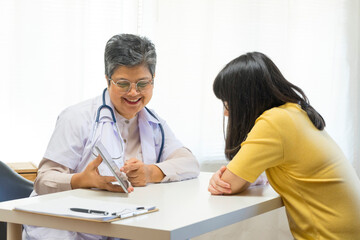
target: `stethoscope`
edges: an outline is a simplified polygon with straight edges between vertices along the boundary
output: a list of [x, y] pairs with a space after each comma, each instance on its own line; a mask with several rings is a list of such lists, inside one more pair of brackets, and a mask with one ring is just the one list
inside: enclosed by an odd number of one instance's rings
[[[107, 89], [106, 87], [103, 91], [102, 98], [102, 104], [97, 110], [96, 120], [93, 132], [94, 134], [96, 131], [97, 127], [100, 123], [100, 114], [101, 110], [106, 109], [110, 111], [112, 118], [113, 121], [116, 128], [117, 133], [120, 138], [121, 144], [124, 145], [124, 143], [118, 128], [117, 127], [115, 115], [113, 110], [110, 106], [106, 104], [105, 96], [106, 94]], [[150, 111], [147, 107], [145, 107], [146, 111], [153, 117], [157, 120], [159, 121], [158, 125], [160, 129], [161, 133], [162, 140], [161, 143], [158, 159], [157, 159], [156, 163], [160, 163], [160, 161], [162, 153], [164, 146], [165, 136], [164, 132], [163, 127], [159, 120], [155, 115], [155, 114]]]

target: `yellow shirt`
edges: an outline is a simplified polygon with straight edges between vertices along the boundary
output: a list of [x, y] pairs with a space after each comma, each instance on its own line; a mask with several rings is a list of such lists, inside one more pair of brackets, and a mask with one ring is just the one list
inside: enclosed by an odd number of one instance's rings
[[346, 159], [341, 150], [325, 131], [319, 131], [312, 123], [305, 112], [296, 104], [288, 103], [281, 106], [265, 111], [256, 121], [246, 140], [241, 145], [241, 149], [227, 166], [230, 171], [240, 177], [252, 183], [264, 170], [272, 187], [281, 195], [287, 212], [290, 229], [295, 239], [329, 239], [333, 240], [360, 239], [360, 181], [354, 169]]

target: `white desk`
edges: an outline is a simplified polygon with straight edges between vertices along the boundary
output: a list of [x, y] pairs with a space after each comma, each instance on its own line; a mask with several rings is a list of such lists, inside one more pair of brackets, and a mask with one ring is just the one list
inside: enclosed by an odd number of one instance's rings
[[[208, 183], [212, 173], [201, 173], [197, 179], [171, 183], [153, 184], [143, 187], [139, 187], [127, 197], [122, 193], [115, 193], [104, 191], [81, 189], [10, 201], [0, 203], [0, 221], [8, 222], [8, 239], [21, 239], [21, 224], [35, 225], [108, 236], [132, 239], [188, 239], [272, 210], [283, 206], [281, 198], [269, 185], [251, 188], [238, 195], [232, 196], [213, 196], [207, 191]], [[83, 196], [93, 199], [105, 199], [109, 201], [120, 201], [126, 203], [133, 203], [141, 205], [154, 205], [160, 208], [158, 212], [143, 215], [110, 223], [102, 223], [80, 220], [68, 219], [22, 212], [12, 210], [16, 205], [27, 203], [39, 202], [65, 195]]]

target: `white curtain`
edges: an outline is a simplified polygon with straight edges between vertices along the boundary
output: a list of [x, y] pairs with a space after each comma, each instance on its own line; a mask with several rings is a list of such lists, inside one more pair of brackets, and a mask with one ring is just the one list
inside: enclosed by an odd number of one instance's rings
[[222, 105], [212, 94], [212, 82], [216, 75], [226, 63], [241, 54], [251, 51], [259, 51], [265, 53], [276, 63], [287, 79], [302, 88], [309, 98], [311, 103], [325, 118], [327, 125], [326, 129], [341, 147], [347, 157], [357, 169], [360, 176], [359, 159], [359, 103], [360, 79], [359, 62], [360, 26], [359, 22], [360, 4], [358, 0], [303, 0], [299, 1], [291, 0], [211, 0], [193, 1], [189, 0], [177, 1], [159, 0], [153, 2], [153, 8], [148, 8], [150, 19], [143, 18], [142, 22], [151, 23], [152, 28], [142, 28], [142, 34], [150, 35], [157, 45], [159, 60], [156, 83], [156, 93], [151, 103], [167, 120], [181, 139], [192, 149], [201, 161], [223, 158]]
[[216, 75], [227, 62], [248, 51], [261, 51], [274, 60], [287, 79], [299, 86], [305, 91], [311, 102], [327, 121], [327, 130], [339, 144], [352, 164], [360, 171], [359, 148], [360, 141], [359, 118], [359, 75], [359, 38], [359, 1], [355, 0], [270, 0], [182, 0], [94, 1], [76, 0], [37, 0], [33, 1], [19, 0], [1, 0], [0, 5], [0, 64], [0, 106], [3, 113], [0, 122], [2, 160], [7, 162], [14, 161], [28, 161], [39, 162], [53, 130], [57, 115], [66, 107], [99, 94], [106, 85], [104, 78], [103, 53], [106, 41], [114, 34], [126, 32], [148, 36], [157, 46], [158, 57], [154, 98], [149, 105], [165, 118], [182, 142], [193, 151], [200, 161], [224, 159], [222, 104], [212, 94], [212, 82]]
[[1, 161], [9, 162], [31, 161], [38, 164], [42, 158], [55, 125], [58, 114], [66, 107], [94, 96], [99, 95], [106, 86], [104, 75], [104, 62], [103, 57], [106, 41], [113, 35], [123, 32], [137, 33], [137, 1], [106, 0], [102, 1], [60, 0], [0, 0], [0, 108], [2, 112], [0, 120], [0, 137]]

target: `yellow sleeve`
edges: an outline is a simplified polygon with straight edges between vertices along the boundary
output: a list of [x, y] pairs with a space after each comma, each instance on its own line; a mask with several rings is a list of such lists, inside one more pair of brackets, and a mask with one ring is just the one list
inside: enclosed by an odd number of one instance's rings
[[248, 135], [247, 139], [241, 144], [241, 149], [230, 162], [227, 167], [231, 172], [249, 182], [254, 182], [262, 172], [269, 168], [276, 166], [282, 163], [284, 158], [282, 140], [278, 129], [274, 126], [266, 118], [259, 117]]

